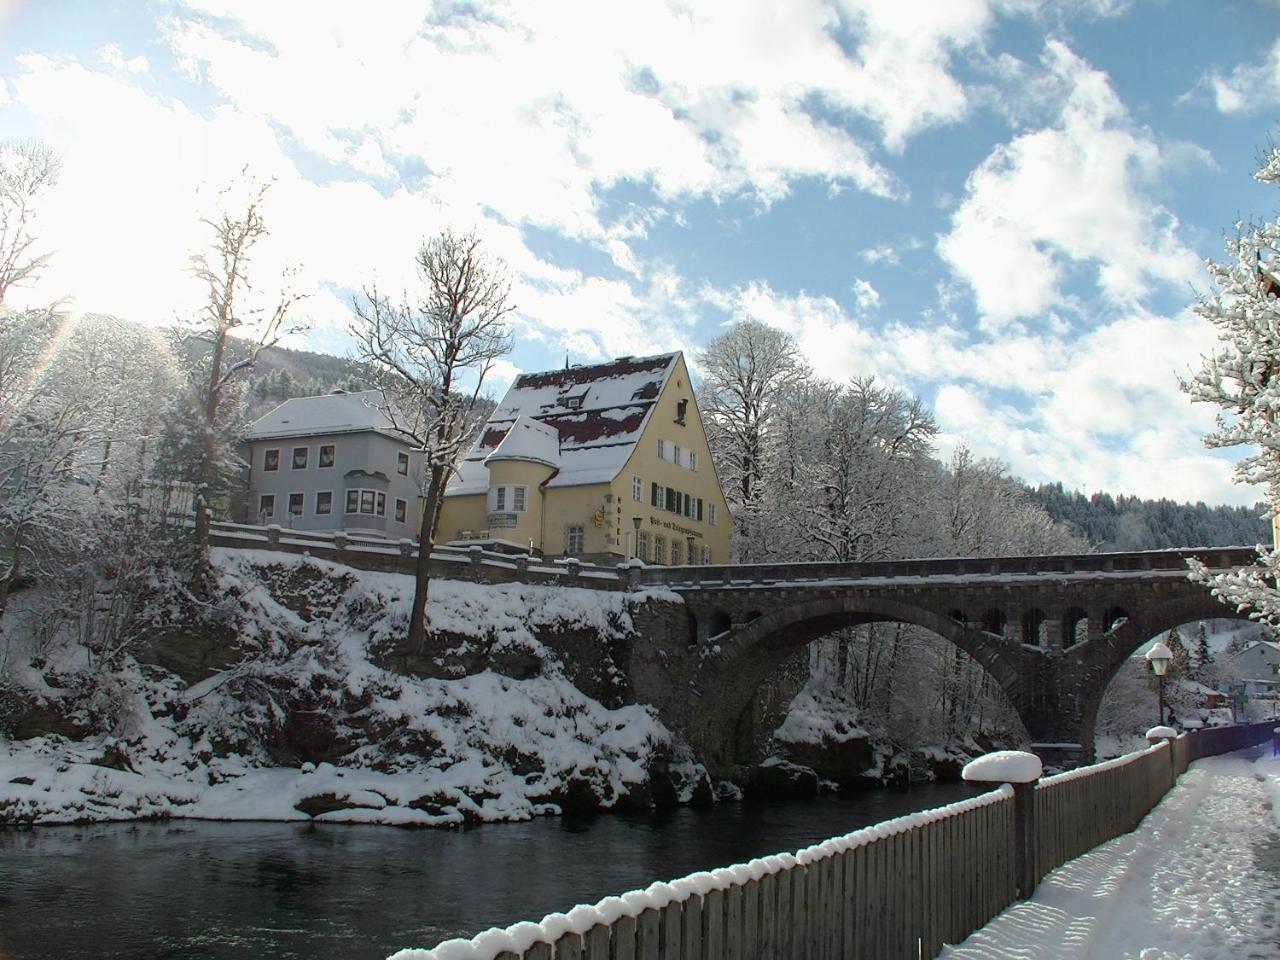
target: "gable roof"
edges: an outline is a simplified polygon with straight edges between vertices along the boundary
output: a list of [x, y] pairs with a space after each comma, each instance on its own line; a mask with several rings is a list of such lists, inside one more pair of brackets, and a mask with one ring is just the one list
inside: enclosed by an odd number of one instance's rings
[[[522, 419], [532, 420], [554, 431], [558, 437], [558, 472], [548, 483], [549, 488], [611, 482], [626, 463], [681, 355], [677, 352], [644, 358], [625, 357], [602, 364], [522, 375], [516, 379], [483, 428], [480, 437], [459, 467], [445, 494], [455, 496], [483, 493], [489, 488], [485, 461], [491, 457], [504, 458], [505, 441]], [[548, 456], [511, 457], [549, 463]], [[515, 449], [522, 449], [528, 440], [522, 438]]]
[[245, 441], [284, 439], [295, 437], [372, 431], [406, 443], [406, 435], [395, 428], [392, 422], [378, 405], [383, 400], [378, 390], [368, 390], [354, 393], [337, 392], [326, 395], [288, 399], [251, 424], [244, 436]]

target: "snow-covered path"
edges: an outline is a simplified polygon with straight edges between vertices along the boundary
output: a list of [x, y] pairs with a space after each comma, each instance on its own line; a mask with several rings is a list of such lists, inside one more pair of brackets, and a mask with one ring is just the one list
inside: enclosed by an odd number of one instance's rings
[[1280, 958], [1280, 833], [1274, 804], [1280, 804], [1280, 763], [1256, 750], [1197, 761], [1137, 830], [1094, 849], [1048, 875], [1030, 901], [1013, 906], [961, 944], [943, 951], [945, 960], [1136, 960], [1246, 960]]

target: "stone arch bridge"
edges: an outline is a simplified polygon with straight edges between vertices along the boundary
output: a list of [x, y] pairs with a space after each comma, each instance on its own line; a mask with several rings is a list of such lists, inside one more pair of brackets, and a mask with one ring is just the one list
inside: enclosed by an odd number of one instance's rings
[[679, 714], [690, 742], [713, 771], [747, 761], [739, 734], [761, 684], [797, 648], [844, 626], [889, 621], [918, 625], [939, 635], [975, 659], [1003, 689], [1025, 726], [1037, 751], [1056, 763], [1093, 759], [1093, 725], [1106, 687], [1119, 666], [1145, 642], [1164, 630], [1198, 619], [1242, 617], [1188, 578], [1187, 559], [1196, 557], [1215, 570], [1255, 564], [1254, 548], [1204, 548], [1121, 553], [987, 559], [933, 559], [853, 563], [812, 563], [632, 568], [626, 571], [633, 586], [666, 587], [681, 595], [686, 611], [690, 654], [687, 692], [652, 672], [648, 681], [633, 675], [638, 699], [655, 703], [669, 720]]

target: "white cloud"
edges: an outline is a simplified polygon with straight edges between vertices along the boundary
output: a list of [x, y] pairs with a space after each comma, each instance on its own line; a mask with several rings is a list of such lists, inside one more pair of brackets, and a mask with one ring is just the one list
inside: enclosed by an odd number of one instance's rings
[[856, 305], [860, 311], [867, 312], [877, 310], [881, 303], [881, 295], [871, 282], [862, 278], [857, 278], [852, 286]]
[[1264, 56], [1255, 61], [1238, 64], [1228, 72], [1212, 71], [1202, 78], [1201, 85], [1208, 89], [1218, 110], [1224, 113], [1245, 113], [1267, 108], [1280, 102], [1280, 40], [1276, 40]]
[[146, 73], [149, 69], [149, 62], [145, 56], [139, 55], [132, 58], [126, 58], [119, 43], [112, 42], [100, 47], [97, 52], [99, 60], [113, 71], [131, 74], [137, 74]]
[[1186, 163], [1187, 150], [1163, 151], [1148, 131], [1135, 127], [1103, 74], [1089, 67], [1058, 41], [1046, 45], [1044, 64], [1051, 78], [1066, 91], [1055, 125], [1028, 132], [996, 148], [968, 178], [964, 199], [953, 215], [950, 231], [938, 238], [938, 252], [971, 287], [985, 321], [995, 329], [1014, 318], [1039, 315], [1061, 300], [1064, 275], [1075, 265], [1093, 266], [1100, 294], [1123, 308], [1139, 302], [1154, 282], [1186, 284], [1199, 275], [1200, 261], [1179, 239], [1177, 219], [1150, 196], [1150, 187], [1170, 162]]

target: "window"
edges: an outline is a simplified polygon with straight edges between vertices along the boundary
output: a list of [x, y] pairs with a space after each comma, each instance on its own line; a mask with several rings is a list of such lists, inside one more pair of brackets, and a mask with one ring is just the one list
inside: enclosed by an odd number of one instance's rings
[[332, 505], [333, 495], [332, 491], [319, 491], [316, 495], [315, 511], [316, 515], [330, 515], [332, 512]]
[[293, 447], [291, 467], [294, 470], [306, 469], [308, 461], [309, 451], [309, 447]]
[[683, 516], [690, 519], [693, 515], [693, 498], [688, 494], [683, 494]]
[[346, 492], [346, 513], [355, 514], [385, 516], [386, 493], [367, 489], [351, 489]]
[[275, 495], [265, 494], [260, 496], [259, 509], [259, 517], [261, 522], [274, 518]]
[[682, 466], [683, 456], [683, 449], [676, 443], [673, 448], [672, 462], [678, 466]]
[[647, 532], [638, 533], [636, 557], [645, 562], [649, 562], [649, 554], [650, 538]]
[[397, 453], [397, 472], [402, 475], [408, 475], [409, 469], [409, 453], [401, 451]]
[[717, 506], [713, 503], [707, 505], [707, 521], [712, 527], [717, 525]]
[[506, 494], [507, 488], [504, 486], [499, 486], [494, 489], [494, 500], [493, 511], [500, 512], [506, 510]]
[[676, 423], [683, 426], [685, 424], [688, 402], [688, 400], [683, 398], [677, 401], [677, 412], [675, 420]]
[[303, 516], [304, 508], [305, 497], [304, 493], [290, 493], [288, 500], [288, 512], [290, 516]]
[[526, 509], [527, 487], [521, 485], [512, 487], [512, 510], [515, 512], [524, 512]]
[[394, 518], [396, 522], [403, 523], [406, 521], [407, 507], [407, 503], [404, 499], [396, 498], [395, 503], [395, 509]]
[[681, 565], [681, 542], [677, 539], [673, 539], [671, 543], [671, 565], [676, 566]]
[[639, 503], [643, 503], [643, 481], [641, 477], [637, 476], [632, 476], [632, 493], [633, 501]]
[[573, 556], [579, 555], [584, 551], [585, 531], [583, 525], [571, 525], [567, 528], [566, 543], [566, 555]]
[[279, 448], [269, 449], [264, 451], [264, 459], [263, 468], [264, 472], [271, 472], [279, 470], [280, 452]]
[[662, 505], [660, 493], [661, 487], [656, 482], [651, 484], [651, 505], [655, 507], [659, 507]]
[[654, 544], [654, 548], [653, 563], [659, 565], [665, 565], [665, 539], [662, 537], [655, 537]]
[[669, 512], [677, 512], [677, 501], [678, 493], [672, 488], [664, 488], [664, 508]]
[[712, 553], [711, 548], [707, 545], [702, 546], [702, 563], [709, 566], [712, 562]]
[[332, 468], [335, 463], [335, 445], [331, 444], [328, 444], [319, 446], [318, 459], [318, 468]]
[[697, 472], [697, 454], [693, 451], [689, 451], [689, 456], [688, 469], [693, 472]]
[[659, 438], [657, 441], [657, 453], [660, 460], [667, 460], [666, 443], [664, 439]]

